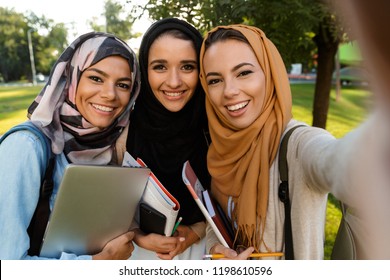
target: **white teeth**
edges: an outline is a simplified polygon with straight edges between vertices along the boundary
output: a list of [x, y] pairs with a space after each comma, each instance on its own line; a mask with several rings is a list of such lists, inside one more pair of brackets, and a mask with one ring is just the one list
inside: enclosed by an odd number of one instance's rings
[[236, 111], [243, 108], [248, 105], [249, 101], [245, 101], [247, 102], [244, 102], [230, 106], [226, 106], [229, 111]]
[[180, 92], [170, 92], [164, 91], [164, 94], [171, 97], [175, 97], [180, 96], [183, 92], [184, 91]]
[[113, 111], [113, 108], [111, 107], [101, 106], [103, 105], [92, 104], [93, 107], [97, 109], [105, 112], [109, 112]]

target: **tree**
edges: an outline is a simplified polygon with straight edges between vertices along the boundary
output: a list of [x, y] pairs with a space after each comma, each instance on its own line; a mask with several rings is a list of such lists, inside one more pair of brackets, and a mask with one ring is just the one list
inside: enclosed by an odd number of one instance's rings
[[316, 20], [311, 9], [312, 5], [310, 0], [280, 0], [276, 1], [254, 0], [194, 0], [188, 1], [180, 0], [176, 1], [168, 0], [151, 0], [144, 6], [138, 5], [133, 8], [134, 17], [140, 17], [146, 10], [150, 18], [156, 20], [166, 17], [177, 17], [182, 18], [196, 26], [203, 33], [218, 25], [222, 25], [238, 23], [244, 23], [259, 26], [275, 44], [281, 53], [287, 67], [293, 62], [310, 60], [315, 46], [312, 40], [313, 35], [310, 31], [310, 27]]
[[324, 15], [318, 25], [318, 31], [313, 39], [316, 44], [318, 52], [318, 62], [317, 75], [313, 105], [313, 126], [324, 128], [326, 128], [326, 124], [330, 98], [330, 93], [332, 85], [332, 75], [335, 68], [335, 60], [339, 45], [342, 40], [342, 33], [336, 17], [328, 10], [327, 12], [327, 7], [323, 7]]
[[106, 0], [104, 7], [104, 11], [103, 15], [105, 19], [105, 25], [100, 25], [96, 23], [97, 19], [98, 18], [94, 18], [91, 22], [90, 20], [90, 25], [94, 31], [99, 31], [106, 32], [114, 34], [124, 40], [128, 40], [135, 37], [139, 36], [141, 34], [134, 34], [132, 31], [132, 27], [134, 20], [130, 13], [124, 13], [125, 10], [122, 5], [117, 2], [110, 0]]
[[13, 9], [1, 8], [0, 6], [0, 72], [3, 80], [6, 82], [17, 79], [22, 75], [26, 75], [28, 74], [27, 70], [29, 66], [29, 60], [27, 42], [27, 33], [28, 27], [22, 14], [16, 13]]
[[53, 65], [58, 58], [58, 55], [64, 51], [67, 46], [67, 40], [68, 32], [65, 24], [61, 23], [56, 23], [51, 19], [49, 19], [44, 16], [40, 18], [33, 13], [31, 13], [25, 16], [28, 23], [30, 29], [35, 31], [31, 33], [32, 37], [32, 43], [34, 51], [35, 60], [36, 68], [37, 73], [41, 73], [47, 75], [49, 74]]
[[234, 23], [246, 23], [260, 27], [275, 44], [279, 50], [287, 67], [295, 62], [303, 62], [308, 68], [312, 62], [314, 53], [318, 52], [318, 70], [315, 92], [315, 102], [313, 106], [313, 125], [325, 128], [328, 109], [331, 84], [331, 78], [333, 71], [335, 54], [341, 37], [339, 32], [340, 28], [336, 17], [329, 8], [329, 3], [319, 0], [200, 0], [151, 0], [144, 6], [134, 6], [133, 13], [141, 15], [147, 10], [151, 19], [159, 19], [165, 17], [178, 17], [186, 20], [203, 31], [208, 30], [215, 26]]
[[[66, 45], [67, 32], [63, 24], [56, 24], [51, 20], [44, 18], [46, 17], [38, 18], [33, 12], [26, 16], [16, 12], [12, 9], [0, 8], [0, 72], [4, 82], [6, 82], [28, 78], [31, 80], [32, 76], [31, 71], [31, 67], [27, 37], [27, 32], [30, 30], [32, 45], [34, 53], [36, 70], [44, 74], [48, 74], [55, 60], [57, 59], [58, 53], [63, 51]], [[41, 33], [48, 33], [44, 36], [39, 34]]]

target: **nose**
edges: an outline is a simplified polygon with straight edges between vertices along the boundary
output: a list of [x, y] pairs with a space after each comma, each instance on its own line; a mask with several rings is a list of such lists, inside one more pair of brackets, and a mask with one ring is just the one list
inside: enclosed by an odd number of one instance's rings
[[116, 93], [116, 87], [114, 83], [105, 83], [104, 87], [102, 89], [101, 93], [101, 97], [106, 99], [109, 100], [113, 100], [115, 99], [117, 94]]
[[224, 96], [227, 98], [231, 98], [239, 94], [240, 90], [238, 86], [233, 81], [229, 80], [225, 80], [224, 92]]
[[168, 74], [167, 78], [165, 82], [170, 88], [175, 88], [179, 87], [182, 83], [182, 81], [179, 70], [177, 69], [171, 69]]

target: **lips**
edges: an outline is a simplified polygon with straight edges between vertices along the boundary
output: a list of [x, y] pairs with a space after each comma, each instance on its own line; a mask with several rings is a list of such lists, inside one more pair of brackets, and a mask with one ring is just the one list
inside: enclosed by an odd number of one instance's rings
[[163, 91], [164, 94], [170, 97], [177, 97], [185, 93], [185, 91], [181, 91], [177, 92], [177, 91], [175, 92]]
[[246, 101], [232, 105], [230, 105], [224, 106], [229, 110], [227, 111], [234, 112], [246, 107], [249, 103], [249, 101]]
[[111, 112], [115, 109], [113, 107], [109, 107], [101, 105], [96, 104], [92, 104], [93, 107], [98, 110], [105, 112]]

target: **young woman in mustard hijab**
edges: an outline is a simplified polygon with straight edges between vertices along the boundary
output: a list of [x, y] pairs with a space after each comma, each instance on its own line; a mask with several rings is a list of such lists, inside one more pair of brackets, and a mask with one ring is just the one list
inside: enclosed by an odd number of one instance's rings
[[[207, 250], [211, 253], [221, 253], [228, 258], [247, 259], [252, 252], [271, 253], [285, 253], [286, 249], [284, 233], [285, 217], [284, 206], [277, 195], [280, 182], [278, 161], [279, 147], [283, 135], [294, 126], [303, 125], [295, 130], [288, 143], [287, 159], [289, 170], [289, 193], [291, 204], [291, 214], [293, 259], [324, 259], [324, 234], [327, 193], [331, 192], [352, 210], [348, 218], [354, 233], [358, 257], [365, 258], [370, 256], [366, 250], [369, 246], [364, 247], [369, 227], [361, 227], [366, 221], [355, 211], [362, 205], [367, 205], [367, 196], [362, 194], [371, 193], [364, 188], [380, 181], [384, 176], [363, 176], [369, 174], [377, 174], [385, 164], [379, 151], [384, 142], [372, 137], [373, 131], [379, 125], [370, 119], [358, 129], [341, 140], [337, 140], [325, 130], [308, 126], [298, 122], [292, 118], [292, 100], [286, 68], [280, 55], [275, 46], [259, 28], [243, 25], [218, 26], [207, 34], [202, 45], [200, 57], [200, 74], [202, 85], [206, 92], [206, 107], [211, 139], [207, 160], [209, 170], [212, 177], [211, 191], [230, 219], [235, 232], [235, 251], [222, 246], [211, 230], [207, 231]], [[376, 133], [387, 131], [381, 127]], [[369, 183], [368, 178], [374, 179]]]

